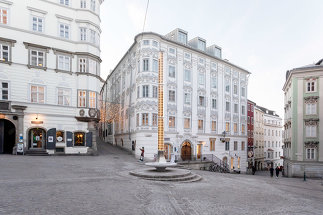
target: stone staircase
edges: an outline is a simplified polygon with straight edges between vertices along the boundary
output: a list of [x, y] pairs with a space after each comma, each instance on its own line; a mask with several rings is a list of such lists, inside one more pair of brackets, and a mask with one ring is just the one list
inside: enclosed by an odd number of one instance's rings
[[40, 149], [34, 150], [30, 149], [26, 151], [25, 154], [25, 155], [32, 156], [49, 156], [49, 155], [45, 149]]
[[203, 178], [202, 177], [196, 174], [195, 174], [188, 170], [184, 169], [173, 168], [170, 168], [166, 169], [166, 172], [158, 172], [153, 170], [155, 169], [144, 169], [142, 170], [132, 171], [128, 174], [147, 180], [157, 181], [170, 182], [184, 182], [186, 183], [191, 182], [195, 182], [199, 181]]

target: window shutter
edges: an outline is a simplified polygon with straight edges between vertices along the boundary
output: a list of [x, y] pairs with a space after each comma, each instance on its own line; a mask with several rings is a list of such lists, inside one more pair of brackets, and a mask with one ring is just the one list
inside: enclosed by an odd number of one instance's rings
[[48, 130], [47, 133], [47, 144], [46, 148], [49, 149], [55, 149], [56, 147], [56, 128], [52, 128]]
[[73, 133], [69, 131], [66, 131], [66, 146], [69, 147], [73, 147]]
[[92, 147], [92, 132], [88, 132], [87, 134], [86, 132], [86, 146], [88, 147]]

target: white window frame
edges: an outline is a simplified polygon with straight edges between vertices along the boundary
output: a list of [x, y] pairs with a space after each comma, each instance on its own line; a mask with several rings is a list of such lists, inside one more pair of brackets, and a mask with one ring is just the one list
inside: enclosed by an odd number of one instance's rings
[[217, 123], [217, 121], [212, 120], [211, 123], [211, 131], [216, 131]]
[[198, 81], [199, 85], [205, 85], [205, 75], [203, 73], [199, 73], [198, 76]]
[[153, 72], [159, 73], [158, 72], [158, 60], [154, 59], [153, 60]]
[[71, 37], [70, 32], [71, 34], [71, 26], [69, 24], [63, 23], [59, 23], [59, 37], [66, 39], [70, 39]]
[[59, 2], [61, 5], [70, 6], [70, 0], [59, 0]]
[[142, 118], [141, 116], [142, 121], [141, 119], [142, 124], [140, 125], [144, 126], [148, 126], [149, 124], [149, 114], [147, 113], [142, 113]]
[[90, 43], [95, 44], [96, 44], [96, 31], [92, 29], [90, 29]]
[[168, 70], [169, 68], [168, 76], [172, 78], [175, 78], [176, 76], [176, 70], [175, 66], [171, 65], [169, 65]]
[[87, 7], [86, 2], [88, 0], [80, 0], [80, 8], [86, 8]]
[[71, 58], [70, 56], [62, 55], [57, 55], [57, 66], [58, 70], [71, 71]]
[[184, 104], [190, 105], [191, 103], [191, 93], [187, 92], [185, 93], [184, 94]]
[[78, 60], [78, 66], [79, 72], [83, 73], [87, 73], [87, 58], [80, 57]]
[[306, 115], [313, 115], [317, 114], [317, 103], [306, 103], [305, 107], [306, 111]]
[[[10, 98], [10, 83], [7, 81], [0, 81], [0, 100], [3, 100], [8, 101]], [[4, 94], [4, 91], [7, 91], [7, 99], [5, 99], [3, 98]], [[3, 84], [7, 84], [7, 88], [3, 87]]]
[[[30, 54], [30, 64], [31, 66], [42, 67], [46, 67], [46, 56], [45, 58], [46, 53], [47, 52], [35, 49], [31, 49], [29, 50]], [[33, 64], [33, 57], [37, 58], [36, 59], [36, 64], [37, 65]], [[33, 52], [36, 52], [36, 55], [33, 54]], [[44, 54], [41, 57], [40, 53]], [[41, 59], [43, 63], [43, 64], [40, 63]]]
[[306, 137], [313, 138], [317, 137], [317, 125], [306, 125], [305, 127], [306, 133]]
[[93, 12], [97, 11], [96, 10], [96, 2], [95, 1], [97, 0], [91, 0], [91, 6], [90, 7]]
[[191, 82], [191, 70], [185, 69], [184, 72], [184, 81], [189, 82]]
[[142, 88], [142, 97], [144, 98], [148, 98], [149, 96], [149, 85], [143, 85]]
[[230, 106], [230, 102], [229, 101], [225, 101], [227, 102], [224, 104], [226, 104], [225, 109], [226, 112], [230, 112], [230, 108], [231, 110]]
[[187, 117], [184, 117], [184, 129], [190, 129], [191, 127], [191, 118]]
[[[44, 31], [44, 19], [43, 17], [35, 16], [33, 15], [31, 18], [31, 24], [32, 22], [31, 27], [32, 31], [43, 33]], [[33, 19], [36, 19], [36, 23], [34, 23], [35, 20]], [[36, 26], [35, 30], [34, 27], [34, 26]]]
[[149, 71], [149, 59], [147, 58], [145, 59], [143, 59], [143, 71]]
[[[306, 83], [306, 92], [309, 93], [316, 92], [317, 81], [315, 80], [307, 80]], [[312, 89], [313, 88], [315, 89]]]
[[96, 92], [94, 91], [88, 91], [88, 99], [89, 97], [88, 101], [89, 101], [88, 107], [91, 108], [95, 108], [97, 107], [96, 100]]
[[204, 119], [198, 119], [198, 130], [204, 130]]
[[158, 87], [157, 86], [153, 86], [153, 98], [158, 98]]
[[81, 27], [79, 28], [80, 30], [80, 41], [87, 41], [87, 28], [85, 27]]
[[[7, 25], [8, 25], [9, 21], [9, 9], [7, 8], [0, 7], [0, 24]], [[6, 23], [4, 23], [4, 17], [6, 17]], [[6, 15], [5, 16], [3, 10], [4, 11], [6, 11]]]
[[[57, 104], [63, 106], [71, 106], [71, 89], [61, 88], [57, 88]], [[60, 97], [62, 102], [60, 104]]]
[[[11, 55], [10, 57], [11, 46], [7, 44], [1, 44], [0, 42], [0, 61], [8, 62], [12, 61], [11, 60]], [[8, 58], [7, 61], [6, 61], [4, 57], [4, 53], [7, 53]], [[7, 50], [4, 50], [3, 46], [4, 48], [4, 46], [7, 47]]]
[[169, 123], [168, 124], [169, 128], [175, 128], [176, 124], [176, 120], [175, 116], [169, 116]]
[[176, 91], [174, 90], [169, 90], [168, 93], [169, 94], [168, 99], [169, 102], [176, 102]]
[[306, 148], [306, 159], [309, 160], [315, 160], [316, 155], [316, 151], [315, 148]]
[[212, 97], [211, 103], [212, 101], [212, 109], [217, 109], [217, 99], [213, 98]]
[[[78, 107], [82, 107], [86, 108], [87, 106], [87, 91], [85, 90], [79, 90], [78, 89], [77, 94]], [[81, 95], [79, 94], [82, 93]]]
[[[36, 85], [32, 84], [31, 86], [30, 84], [30, 102], [32, 103], [45, 104], [45, 95], [46, 91], [44, 90], [46, 90], [45, 86], [40, 85]], [[33, 94], [36, 94], [36, 98], [35, 99], [37, 100], [33, 101]], [[31, 90], [33, 89], [31, 88], [36, 87], [36, 91]], [[41, 87], [43, 89], [43, 93], [40, 92]], [[42, 93], [43, 100], [40, 100], [41, 96]]]
[[154, 113], [152, 115], [152, 126], [156, 126], [154, 127], [158, 126], [158, 114]]
[[205, 107], [205, 100], [206, 100], [205, 96], [198, 96], [198, 105], [204, 107]]

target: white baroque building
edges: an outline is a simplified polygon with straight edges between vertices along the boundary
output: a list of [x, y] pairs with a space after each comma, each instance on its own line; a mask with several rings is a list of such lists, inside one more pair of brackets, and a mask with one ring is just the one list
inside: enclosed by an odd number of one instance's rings
[[96, 150], [94, 130], [95, 122], [99, 120], [98, 97], [103, 81], [100, 77], [100, 12], [100, 6], [103, 0], [42, 0], [22, 1], [0, 0], [0, 79], [1, 83], [0, 120], [0, 153], [11, 153], [15, 151], [18, 139], [24, 143], [25, 150], [30, 153], [64, 153], [68, 154], [75, 153], [90, 153]]
[[[205, 40], [199, 37], [187, 41], [187, 31], [177, 29], [164, 36], [151, 32], [146, 32], [136, 36], [134, 42], [115, 68], [108, 77], [101, 91], [102, 100], [102, 113], [100, 127], [100, 134], [105, 141], [132, 151], [139, 158], [141, 147], [145, 147], [145, 157], [152, 160], [157, 153], [157, 115], [158, 57], [160, 51], [164, 52], [164, 83], [165, 151], [166, 159], [171, 159], [172, 154], [179, 160], [184, 160], [200, 158], [208, 154], [212, 154], [223, 160], [233, 168], [245, 172], [247, 165], [247, 89], [249, 72], [221, 58], [221, 48], [215, 45], [207, 47]], [[226, 131], [225, 139], [222, 133]]]

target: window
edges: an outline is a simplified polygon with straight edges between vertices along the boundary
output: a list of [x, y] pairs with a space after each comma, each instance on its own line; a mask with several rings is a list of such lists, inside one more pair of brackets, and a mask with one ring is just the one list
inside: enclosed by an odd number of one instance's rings
[[142, 88], [143, 92], [142, 90], [142, 97], [145, 97], [143, 98], [149, 97], [149, 86], [147, 85], [143, 85]]
[[144, 126], [148, 126], [148, 113], [143, 113], [142, 116], [142, 125]]
[[74, 146], [85, 146], [85, 133], [83, 132], [75, 132], [74, 135]]
[[58, 88], [58, 105], [69, 106], [70, 106], [71, 98], [71, 90], [68, 89]]
[[87, 29], [82, 27], [81, 29], [80, 27], [80, 40], [82, 41], [86, 41], [87, 39]]
[[198, 77], [198, 81], [199, 85], [204, 85], [205, 81], [204, 78], [204, 74], [200, 73], [199, 73]]
[[235, 124], [234, 122], [234, 133], [237, 133], [238, 132], [237, 127], [238, 127], [236, 122]]
[[199, 40], [198, 41], [198, 49], [204, 51], [205, 51], [205, 47], [206, 45], [205, 41]]
[[205, 97], [203, 96], [199, 96], [199, 101], [198, 105], [201, 106], [205, 106]]
[[158, 87], [157, 86], [153, 86], [153, 98], [157, 98], [158, 94]]
[[78, 93], [78, 107], [86, 107], [87, 99], [86, 95], [86, 91], [84, 90], [79, 90]]
[[175, 67], [170, 65], [169, 68], [169, 77], [175, 78]]
[[158, 42], [157, 41], [153, 41], [152, 44], [154, 47], [158, 47]]
[[1, 83], [0, 88], [0, 99], [3, 100], [8, 100], [9, 98], [9, 86], [8, 82], [0, 82]]
[[210, 138], [210, 151], [215, 151], [215, 143], [216, 139], [214, 138]]
[[93, 44], [97, 43], [96, 42], [96, 32], [94, 30], [90, 30], [90, 42]]
[[0, 8], [0, 24], [8, 24], [8, 9], [2, 8]]
[[175, 91], [173, 90], [169, 90], [169, 101], [171, 102], [175, 102]]
[[241, 133], [244, 134], [245, 134], [245, 125], [243, 123], [241, 126]]
[[216, 131], [216, 121], [211, 121], [211, 129], [212, 131]]
[[45, 53], [42, 51], [34, 50], [30, 50], [30, 62], [32, 66], [42, 67], [46, 66], [44, 64], [44, 57]]
[[60, 0], [60, 4], [62, 4], [68, 6], [69, 6], [69, 0]]
[[184, 93], [184, 103], [187, 104], [191, 104], [191, 94], [189, 93]]
[[96, 108], [96, 92], [90, 91], [89, 94], [89, 108]]
[[154, 59], [153, 60], [153, 72], [159, 73], [158, 72], [158, 60]]
[[226, 104], [226, 111], [229, 112], [230, 112], [230, 102], [227, 101]]
[[0, 61], [3, 61], [8, 62], [10, 60], [9, 57], [10, 56], [9, 53], [9, 47], [8, 45], [0, 44]]
[[143, 45], [144, 45], [148, 46], [150, 43], [150, 41], [148, 40], [143, 40]]
[[87, 72], [86, 67], [86, 59], [84, 58], [79, 58], [79, 72], [84, 73], [86, 73]]
[[307, 91], [308, 92], [315, 92], [316, 91], [315, 86], [315, 80], [311, 80], [307, 81], [307, 89], [306, 87]]
[[216, 62], [212, 62], [211, 64], [211, 68], [215, 70], [217, 70], [217, 63]]
[[215, 109], [217, 108], [217, 100], [216, 99], [212, 99], [212, 108]]
[[64, 38], [69, 39], [69, 33], [70, 29], [69, 25], [65, 24], [61, 24], [59, 25], [60, 33], [60, 37]]
[[242, 107], [241, 113], [243, 114], [241, 115], [245, 115], [245, 106], [244, 105], [240, 106]]
[[178, 41], [181, 43], [186, 44], [187, 42], [187, 34], [183, 32], [179, 31], [178, 34]]
[[140, 87], [138, 85], [137, 90], [137, 98], [140, 98]]
[[190, 118], [184, 118], [184, 129], [190, 129], [191, 127]]
[[95, 0], [91, 0], [91, 9], [94, 13], [96, 8], [95, 2], [96, 4]]
[[315, 149], [313, 148], [307, 148], [306, 151], [306, 159], [315, 159]]
[[237, 86], [238, 85], [234, 84], [234, 88], [233, 92], [236, 96], [238, 93], [238, 91]]
[[226, 130], [224, 131], [229, 132], [230, 132], [230, 123], [228, 122], [226, 122]]
[[175, 49], [173, 48], [169, 48], [169, 53], [171, 54], [175, 54]]
[[139, 126], [139, 114], [136, 114], [136, 125]]
[[184, 55], [185, 59], [189, 60], [190, 62], [191, 56], [189, 53], [185, 53]]
[[241, 90], [241, 96], [244, 97], [245, 97], [245, 87], [242, 87]]
[[238, 142], [236, 141], [234, 141], [234, 151], [237, 151], [238, 149]]
[[229, 151], [230, 149], [230, 142], [225, 142], [225, 151]]
[[199, 119], [198, 122], [198, 130], [203, 130], [204, 124], [203, 120], [201, 119]]
[[184, 81], [191, 82], [191, 71], [190, 70], [186, 70], [185, 68], [184, 73]]
[[315, 103], [307, 103], [306, 106], [306, 115], [310, 115], [317, 114], [317, 109], [316, 111], [317, 104]]
[[70, 67], [70, 57], [68, 56], [58, 55], [58, 69], [61, 70], [69, 71], [71, 70]]
[[32, 30], [35, 31], [39, 32], [43, 32], [43, 18], [33, 16], [32, 19]]
[[234, 104], [234, 113], [238, 113], [238, 104]]
[[149, 59], [143, 59], [143, 71], [149, 71]]
[[86, 8], [86, 0], [80, 0], [80, 8]]
[[226, 80], [225, 87], [225, 92], [230, 93], [230, 81], [228, 80]]
[[97, 62], [91, 59], [88, 59], [89, 67], [89, 68], [88, 72], [95, 75], [99, 75], [97, 73]]
[[211, 88], [215, 88], [213, 89], [217, 88], [217, 78], [215, 77], [211, 77]]
[[243, 140], [241, 143], [241, 151], [244, 151], [245, 149], [245, 142]]
[[152, 126], [157, 126], [158, 120], [158, 115], [155, 113], [153, 113], [152, 116]]
[[306, 137], [316, 137], [317, 135], [316, 136], [317, 126], [315, 125], [306, 125]]
[[31, 85], [31, 102], [34, 103], [42, 103], [43, 105], [44, 101], [44, 88], [43, 86]]
[[56, 130], [56, 141], [59, 142], [65, 142], [64, 133], [64, 131], [62, 131], [58, 130], [57, 132]]
[[175, 117], [173, 116], [169, 116], [169, 128], [175, 128]]

